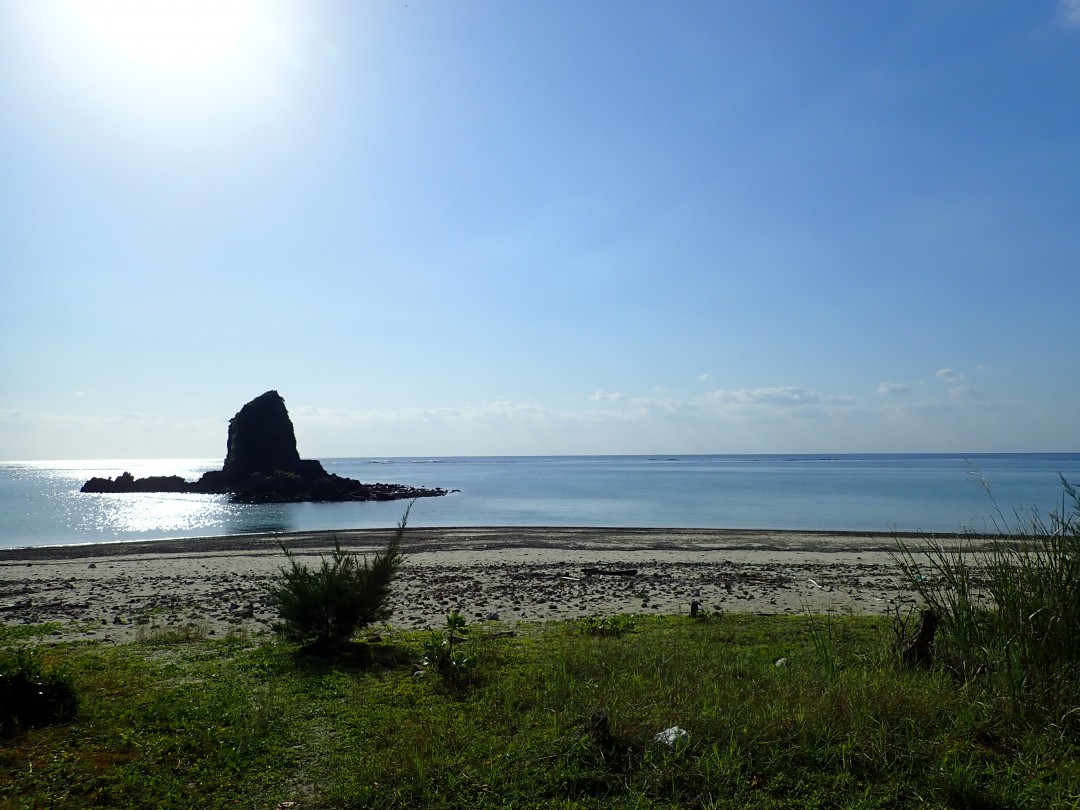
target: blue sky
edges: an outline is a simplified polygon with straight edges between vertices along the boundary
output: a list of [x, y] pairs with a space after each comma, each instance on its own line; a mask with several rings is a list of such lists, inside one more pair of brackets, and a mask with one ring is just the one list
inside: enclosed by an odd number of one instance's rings
[[0, 459], [223, 456], [227, 420], [244, 402], [271, 388], [286, 398], [304, 456], [597, 453], [1080, 451], [1080, 383], [1075, 360], [1080, 279], [1080, 0], [936, 0], [886, 4], [841, 2], [285, 2], [281, 0], [151, 1], [136, 12], [126, 0], [2, 0], [0, 27]]

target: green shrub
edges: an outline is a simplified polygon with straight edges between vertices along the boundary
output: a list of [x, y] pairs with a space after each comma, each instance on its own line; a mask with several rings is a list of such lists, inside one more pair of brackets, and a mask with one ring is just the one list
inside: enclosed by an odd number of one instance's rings
[[1080, 555], [1080, 494], [1063, 478], [1062, 512], [1051, 515], [1048, 523], [1035, 514], [1010, 528], [1002, 521], [998, 537], [986, 551], [961, 547], [954, 551], [930, 545], [914, 550], [901, 543], [897, 560], [908, 584], [938, 616], [947, 655], [964, 678], [985, 677], [1000, 687], [1012, 708], [1025, 715], [1033, 709], [1048, 715], [1054, 723], [1066, 723], [1080, 731], [1080, 718], [1075, 707], [1080, 703]]
[[270, 589], [281, 617], [277, 629], [287, 638], [307, 645], [315, 651], [333, 651], [348, 642], [358, 628], [387, 619], [391, 612], [388, 600], [391, 583], [404, 558], [400, 548], [412, 503], [401, 518], [393, 536], [384, 550], [375, 554], [371, 561], [354, 553], [343, 550], [338, 539], [334, 538], [334, 550], [329, 560], [322, 558], [319, 569], [312, 569], [297, 560], [287, 548], [283, 548], [291, 566], [280, 569], [280, 578]]
[[0, 652], [0, 736], [9, 736], [23, 730], [67, 723], [75, 719], [78, 711], [77, 693], [70, 679], [65, 675], [43, 665], [37, 653], [28, 647], [11, 652]]

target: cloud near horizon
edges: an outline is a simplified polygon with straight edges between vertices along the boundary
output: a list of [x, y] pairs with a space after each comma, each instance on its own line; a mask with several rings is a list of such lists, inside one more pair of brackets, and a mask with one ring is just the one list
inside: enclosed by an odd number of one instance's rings
[[[815, 422], [843, 424], [860, 419], [854, 397], [828, 395], [791, 386], [759, 389], [717, 390], [689, 398], [631, 395], [600, 391], [586, 397], [591, 406], [578, 409], [548, 407], [537, 403], [501, 401], [444, 408], [404, 409], [388, 412], [338, 410], [306, 406], [290, 410], [299, 435], [309, 435], [315, 447], [347, 437], [376, 436], [402, 443], [421, 441], [437, 455], [536, 454], [591, 454], [637, 452], [794, 452], [800, 437], [822, 434], [820, 428], [809, 428]], [[423, 450], [397, 451], [380, 449], [358, 454], [429, 455]], [[760, 425], [769, 425], [770, 449], [762, 449], [757, 440]], [[495, 451], [494, 446], [512, 449]]]
[[911, 388], [910, 384], [904, 383], [894, 383], [884, 382], [878, 385], [876, 390], [878, 394], [888, 394], [909, 392]]
[[959, 381], [963, 379], [963, 375], [950, 368], [940, 368], [935, 374], [936, 377], [943, 382], [950, 383]]
[[[583, 399], [590, 406], [555, 408], [538, 403], [502, 400], [439, 408], [407, 408], [388, 412], [356, 411], [303, 407], [292, 410], [298, 434], [309, 437], [313, 447], [329, 447], [331, 455], [437, 455], [650, 453], [923, 452], [946, 446], [955, 453], [984, 449], [975, 439], [978, 429], [998, 434], [979, 420], [1016, 417], [1010, 405], [991, 402], [974, 390], [956, 385], [946, 397], [870, 405], [853, 396], [824, 393], [791, 385], [756, 389], [718, 389], [693, 397], [643, 396], [597, 392]], [[370, 443], [373, 436], [389, 444], [376, 450]], [[349, 451], [336, 452], [331, 448], [350, 446]], [[370, 453], [357, 448], [371, 446]]]
[[589, 398], [590, 400], [597, 401], [618, 401], [628, 399], [627, 395], [620, 392], [595, 391]]
[[[597, 391], [561, 408], [535, 402], [504, 399], [439, 407], [368, 410], [302, 405], [289, 408], [303, 457], [607, 454], [663, 452], [686, 453], [884, 452], [966, 452], [1000, 450], [1032, 451], [1032, 445], [1014, 446], [1002, 438], [991, 448], [979, 436], [1015, 437], [1001, 426], [1018, 417], [1035, 422], [1042, 417], [1012, 404], [993, 401], [969, 386], [952, 385], [943, 396], [917, 400], [868, 400], [791, 386], [750, 389], [718, 389], [687, 397]], [[174, 419], [151, 413], [127, 412], [93, 416], [52, 416], [0, 410], [0, 459], [69, 458], [139, 458], [216, 457], [224, 453], [228, 416]], [[910, 389], [905, 383], [882, 383], [877, 392], [894, 393]], [[32, 455], [28, 449], [47, 436], [52, 449]], [[1033, 449], [1054, 449], [1046, 439]]]
[[[0, 410], [0, 460], [42, 460], [136, 458], [196, 458], [225, 457], [227, 435], [227, 421], [205, 418], [178, 420], [151, 412], [125, 411], [99, 415], [30, 413], [23, 410]], [[50, 448], [43, 452], [33, 448]]]
[[955, 386], [949, 390], [949, 394], [952, 399], [970, 402], [983, 402], [987, 399], [982, 392], [970, 386]]
[[743, 405], [766, 405], [786, 407], [799, 407], [817, 405], [849, 405], [855, 401], [855, 397], [824, 394], [797, 387], [774, 387], [757, 389], [719, 390], [710, 393], [711, 398], [717, 401], [737, 403]]

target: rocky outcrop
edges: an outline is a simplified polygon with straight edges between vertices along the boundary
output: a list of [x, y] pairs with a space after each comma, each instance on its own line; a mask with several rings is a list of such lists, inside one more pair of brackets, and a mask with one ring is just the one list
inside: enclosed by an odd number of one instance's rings
[[268, 391], [245, 405], [229, 422], [227, 453], [221, 470], [206, 472], [197, 482], [189, 482], [179, 476], [153, 476], [136, 480], [128, 471], [114, 479], [94, 477], [84, 484], [80, 491], [94, 493], [187, 492], [210, 494], [230, 494], [234, 501], [243, 503], [361, 501], [407, 499], [445, 495], [447, 491], [394, 484], [368, 484], [326, 472], [319, 460], [301, 460], [297, 449], [294, 429], [283, 400], [276, 391]]
[[305, 479], [299, 476], [254, 474], [243, 489], [232, 494], [234, 502], [251, 503], [306, 502], [378, 501], [438, 496], [448, 494], [445, 489], [430, 489], [383, 483], [365, 484], [350, 478], [329, 474], [313, 479]]
[[140, 492], [189, 492], [193, 485], [180, 476], [151, 476], [139, 479], [134, 478], [130, 472], [125, 472], [114, 479], [95, 477], [86, 482], [81, 489], [82, 492], [111, 493]]

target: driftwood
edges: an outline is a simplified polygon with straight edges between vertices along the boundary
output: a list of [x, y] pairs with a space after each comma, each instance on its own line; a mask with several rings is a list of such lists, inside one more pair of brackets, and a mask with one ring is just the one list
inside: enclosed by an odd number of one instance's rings
[[907, 665], [928, 668], [932, 662], [932, 647], [936, 631], [939, 624], [938, 618], [933, 611], [927, 609], [922, 612], [922, 621], [918, 634], [911, 644], [904, 650], [903, 659]]

